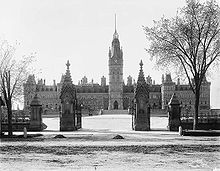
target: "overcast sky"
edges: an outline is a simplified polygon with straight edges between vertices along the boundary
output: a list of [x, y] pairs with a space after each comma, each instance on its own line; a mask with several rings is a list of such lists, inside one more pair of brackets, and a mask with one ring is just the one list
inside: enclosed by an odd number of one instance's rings
[[[145, 76], [150, 75], [160, 85], [162, 71], [157, 70], [146, 51], [147, 43], [142, 26], [152, 26], [154, 20], [158, 20], [163, 16], [170, 18], [176, 14], [177, 9], [181, 7], [185, 4], [185, 0], [137, 0], [65, 0], [18, 0], [14, 1], [8, 0], [0, 0], [0, 38], [5, 39], [12, 43], [16, 41], [20, 42], [18, 49], [18, 54], [28, 54], [32, 52], [37, 52], [36, 61], [33, 66], [37, 69], [36, 79], [46, 79], [46, 84], [52, 84], [54, 79], [59, 82], [62, 73], [65, 73], [66, 67], [66, 61], [69, 60], [71, 65], [70, 68], [73, 81], [76, 85], [83, 76], [86, 76], [90, 82], [93, 77], [94, 81], [100, 83], [100, 80], [103, 75], [108, 78], [108, 49], [112, 41], [114, 30], [114, 15], [117, 14], [117, 30], [119, 34], [119, 38], [124, 54], [124, 80], [127, 81], [127, 77], [130, 75], [137, 81], [140, 60], [143, 59]], [[212, 82], [211, 91], [211, 106], [220, 108], [220, 76], [217, 72], [208, 79]]]

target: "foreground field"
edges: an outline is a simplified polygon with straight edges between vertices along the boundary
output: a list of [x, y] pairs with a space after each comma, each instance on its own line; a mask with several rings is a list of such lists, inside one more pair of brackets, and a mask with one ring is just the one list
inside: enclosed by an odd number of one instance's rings
[[178, 145], [150, 146], [85, 146], [58, 146], [41, 147], [33, 146], [7, 146], [3, 149], [1, 149], [1, 169], [4, 170], [151, 170], [155, 169], [174, 170], [182, 169], [187, 170], [187, 169], [210, 170], [219, 168], [220, 165], [219, 160], [220, 146], [192, 146], [190, 147]]
[[[177, 133], [165, 131], [167, 118], [153, 118], [152, 125], [153, 130], [148, 132], [133, 132], [128, 125], [130, 124], [130, 116], [105, 116], [101, 117], [92, 117], [84, 118], [83, 122], [84, 126], [82, 130], [75, 132], [58, 132], [58, 118], [51, 118], [43, 121], [48, 125], [48, 129], [42, 133], [44, 136], [28, 139], [2, 139], [0, 149], [0, 162], [1, 170], [192, 170], [220, 170], [220, 137], [180, 137]], [[119, 133], [125, 139], [112, 139]], [[67, 138], [53, 138], [59, 134], [63, 135]]]

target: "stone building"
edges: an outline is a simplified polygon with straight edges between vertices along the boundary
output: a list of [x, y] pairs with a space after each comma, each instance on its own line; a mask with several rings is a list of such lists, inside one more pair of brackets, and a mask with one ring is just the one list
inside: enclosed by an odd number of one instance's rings
[[[134, 98], [134, 91], [136, 84], [130, 75], [127, 78], [127, 83], [125, 84], [123, 80], [123, 53], [122, 49], [120, 45], [119, 36], [116, 29], [115, 30], [112, 42], [108, 54], [109, 80], [108, 86], [106, 82], [106, 77], [102, 76], [100, 84], [94, 83], [93, 79], [90, 83], [85, 75], [82, 79], [75, 87], [76, 87], [78, 103], [81, 103], [85, 108], [93, 111], [97, 111], [101, 109], [108, 110], [117, 110], [128, 109], [131, 103]], [[172, 81], [171, 74], [167, 74], [162, 76], [162, 84], [156, 84], [149, 75], [146, 77], [146, 81], [149, 86], [149, 104], [152, 109], [166, 109], [169, 101], [173, 93], [175, 92], [185, 112], [193, 113], [194, 97], [192, 92], [190, 89], [189, 85], [181, 85], [179, 81], [176, 83]], [[54, 81], [52, 85], [46, 85], [46, 81], [41, 79], [36, 82], [34, 75], [30, 75], [24, 85], [24, 108], [28, 108], [32, 99], [37, 92], [41, 100], [43, 107], [44, 114], [54, 113], [60, 111], [61, 105], [59, 97], [64, 77], [62, 74], [59, 84]], [[202, 86], [201, 93], [201, 100], [200, 109], [203, 113], [207, 113], [210, 108], [210, 83], [205, 79]]]
[[[162, 75], [161, 94], [162, 100], [161, 98], [162, 105], [162, 109], [167, 109], [168, 103], [170, 100], [174, 92], [178, 98], [178, 99], [180, 102], [182, 110], [183, 113], [187, 113], [191, 114], [194, 113], [194, 95], [191, 89], [189, 84], [183, 84], [181, 85], [179, 80], [178, 78], [177, 83], [173, 82], [171, 76], [171, 74], [166, 74], [164, 79], [164, 75]], [[204, 115], [209, 113], [210, 109], [210, 87], [211, 83], [206, 80], [206, 76], [203, 81], [201, 86], [200, 105], [199, 107], [200, 113]]]
[[[117, 109], [121, 110], [128, 109], [129, 105], [134, 97], [134, 90], [135, 82], [132, 82], [132, 77], [129, 75], [127, 83], [125, 86], [123, 79], [123, 54], [122, 50], [120, 46], [119, 36], [116, 29], [113, 35], [113, 40], [110, 48], [109, 49], [109, 84], [107, 85], [106, 81], [106, 77], [102, 76], [100, 84], [92, 82], [94, 81], [88, 82], [86, 75], [81, 79], [76, 86], [77, 96], [79, 103], [83, 104], [84, 108], [92, 110], [106, 109], [112, 110]], [[24, 85], [24, 108], [28, 108], [31, 100], [34, 96], [36, 92], [41, 99], [43, 106], [45, 114], [49, 112], [56, 112], [60, 110], [60, 101], [59, 96], [64, 78], [63, 74], [59, 83], [54, 82], [53, 85], [46, 85], [45, 80], [40, 79], [36, 82], [34, 75], [30, 75]]]

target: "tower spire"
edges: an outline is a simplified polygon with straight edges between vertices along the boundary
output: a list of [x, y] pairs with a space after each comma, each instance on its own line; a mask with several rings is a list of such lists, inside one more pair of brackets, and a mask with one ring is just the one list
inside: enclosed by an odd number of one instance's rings
[[116, 29], [116, 13], [115, 16], [115, 34], [117, 32]]
[[115, 33], [114, 31], [113, 39], [116, 39], [117, 37], [117, 40], [119, 36], [116, 29], [116, 13], [115, 15]]

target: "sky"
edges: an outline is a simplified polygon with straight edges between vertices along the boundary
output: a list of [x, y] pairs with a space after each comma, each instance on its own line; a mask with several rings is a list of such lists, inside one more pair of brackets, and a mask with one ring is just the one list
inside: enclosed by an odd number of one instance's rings
[[[18, 0], [14, 1], [10, 0], [0, 0], [0, 39], [8, 40], [12, 44], [17, 41], [20, 45], [16, 48], [18, 56], [27, 55], [36, 51], [36, 60], [33, 65], [36, 71], [34, 73], [37, 79], [46, 79], [46, 84], [53, 84], [53, 80], [59, 82], [62, 74], [65, 73], [67, 60], [70, 60], [70, 69], [74, 85], [79, 83], [78, 82], [84, 76], [88, 77], [88, 81], [94, 80], [94, 82], [100, 83], [101, 77], [104, 76], [108, 79], [108, 50], [112, 42], [115, 25], [115, 13], [117, 16], [117, 30], [123, 51], [124, 66], [123, 70], [125, 83], [130, 74], [136, 81], [139, 70], [139, 64], [141, 59], [143, 60], [145, 77], [149, 75], [159, 84], [161, 83], [161, 74], [167, 71], [158, 70], [155, 66], [155, 62], [151, 60], [149, 55], [145, 50], [148, 45], [142, 26], [153, 26], [153, 20], [158, 20], [163, 16], [170, 18], [176, 15], [177, 10], [185, 5], [185, 0], [137, 0], [64, 0]], [[211, 87], [211, 106], [214, 108], [220, 108], [220, 69], [211, 75], [208, 80], [212, 82]], [[173, 73], [174, 82], [176, 77]]]

